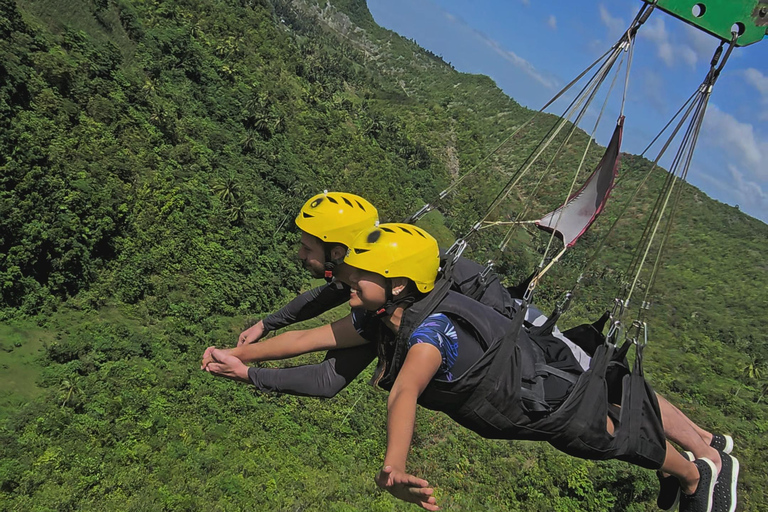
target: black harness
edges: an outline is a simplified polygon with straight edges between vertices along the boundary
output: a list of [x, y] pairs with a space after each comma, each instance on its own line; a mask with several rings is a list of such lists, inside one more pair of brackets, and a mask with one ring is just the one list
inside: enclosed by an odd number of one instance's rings
[[[476, 286], [480, 300], [489, 295], [497, 308], [488, 306], [460, 293], [468, 285], [478, 285], [459, 270], [461, 287], [454, 278], [453, 268], [451, 264], [430, 294], [404, 311], [398, 336], [379, 339], [381, 376], [378, 385], [390, 390], [407, 355], [408, 341], [412, 333], [432, 313], [444, 313], [474, 335], [485, 350], [480, 359], [461, 375], [450, 381], [432, 380], [417, 401], [426, 408], [444, 412], [458, 423], [486, 438], [542, 440], [571, 455], [589, 459], [620, 459], [652, 469], [658, 469], [664, 460], [666, 448], [659, 407], [654, 393], [644, 378], [642, 368], [642, 348], [638, 346], [634, 367], [630, 369], [625, 357], [629, 344], [619, 349], [603, 343], [594, 352], [590, 368], [584, 373], [572, 365], [553, 365], [546, 331], [525, 329], [525, 303], [509, 316], [499, 312], [514, 309], [514, 301], [496, 295], [500, 286]], [[554, 401], [547, 394], [547, 384], [554, 381], [566, 385], [567, 392], [562, 400]], [[610, 413], [616, 427], [612, 435], [606, 431], [606, 420]]]

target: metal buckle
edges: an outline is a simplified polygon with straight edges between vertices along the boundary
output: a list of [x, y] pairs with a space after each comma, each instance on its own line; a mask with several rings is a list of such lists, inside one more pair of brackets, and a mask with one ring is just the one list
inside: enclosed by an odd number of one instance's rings
[[612, 323], [610, 328], [606, 336], [606, 343], [611, 344], [614, 348], [618, 345], [617, 341], [619, 338], [623, 329], [621, 321], [617, 320]]
[[450, 247], [446, 253], [446, 255], [454, 254], [453, 261], [456, 262], [466, 248], [467, 247], [467, 243], [462, 237], [454, 242], [454, 244]]
[[427, 213], [429, 213], [433, 208], [432, 204], [427, 203], [420, 209], [414, 214], [407, 218], [406, 223], [412, 224], [414, 223]]
[[479, 275], [480, 279], [484, 281], [487, 277], [491, 271], [494, 265], [494, 263], [492, 260], [488, 260], [485, 267], [481, 272]]
[[573, 295], [572, 291], [568, 291], [565, 296], [563, 300], [557, 307], [558, 311], [562, 314], [568, 310], [572, 301]]

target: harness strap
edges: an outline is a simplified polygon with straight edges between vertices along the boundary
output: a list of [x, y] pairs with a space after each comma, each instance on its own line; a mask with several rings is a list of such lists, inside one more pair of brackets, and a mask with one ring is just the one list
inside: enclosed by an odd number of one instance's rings
[[560, 378], [574, 384], [578, 381], [578, 377], [572, 373], [556, 368], [546, 364], [535, 364], [535, 370], [537, 375], [552, 375]]
[[527, 388], [524, 383], [520, 390], [520, 396], [525, 407], [528, 413], [543, 414], [548, 414], [552, 412], [552, 408], [547, 404], [546, 400], [540, 398], [544, 396], [543, 383], [539, 380], [536, 386], [532, 389]]

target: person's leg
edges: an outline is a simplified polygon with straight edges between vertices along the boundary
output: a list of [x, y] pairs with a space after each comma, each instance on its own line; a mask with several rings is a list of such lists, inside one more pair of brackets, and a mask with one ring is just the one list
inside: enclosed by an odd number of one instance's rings
[[713, 434], [705, 430], [696, 424], [691, 420], [681, 411], [662, 396], [657, 393], [656, 395], [659, 400], [663, 400], [670, 407], [678, 412], [689, 424], [708, 445], [712, 442]]
[[[717, 476], [714, 464], [710, 459], [703, 457], [695, 461], [691, 461], [678, 451], [670, 442], [666, 440], [666, 447], [665, 458], [659, 472], [664, 475], [674, 477], [679, 483], [679, 488], [682, 492], [680, 512], [686, 512], [690, 510], [700, 510], [702, 505], [709, 503], [709, 508], [705, 506], [704, 510], [711, 510], [713, 498], [713, 490]], [[673, 414], [670, 420], [675, 423], [674, 431], [681, 430], [680, 434], [686, 441], [690, 438], [701, 450], [699, 443], [703, 444], [703, 440], [697, 435], [695, 429], [691, 428]], [[613, 435], [616, 426], [611, 418], [607, 416], [606, 430]], [[664, 409], [670, 404], [663, 400], [666, 405], [662, 406], [662, 416], [664, 416]], [[682, 424], [682, 428], [678, 429]]]
[[662, 473], [674, 476], [679, 480], [682, 491], [687, 494], [692, 494], [697, 488], [700, 477], [699, 473], [695, 465], [681, 454], [667, 440], [666, 445], [666, 456], [661, 468]]
[[713, 461], [719, 473], [721, 466], [721, 459], [718, 451], [709, 445], [712, 435], [699, 427], [677, 408], [663, 397], [656, 394], [661, 411], [665, 434], [668, 438], [683, 448], [692, 452], [696, 458], [707, 458]]

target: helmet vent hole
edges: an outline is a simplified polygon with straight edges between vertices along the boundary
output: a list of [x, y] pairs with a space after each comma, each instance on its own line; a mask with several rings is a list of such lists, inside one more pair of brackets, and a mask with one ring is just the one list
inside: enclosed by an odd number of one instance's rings
[[379, 239], [381, 235], [381, 231], [379, 230], [375, 230], [369, 234], [367, 238], [367, 243], [371, 244], [377, 242]]
[[366, 209], [359, 201], [355, 201], [360, 208], [364, 211], [366, 211]]
[[412, 232], [407, 229], [403, 227], [400, 227], [401, 231], [402, 231], [410, 235], [414, 234]]
[[387, 227], [380, 227], [380, 229], [389, 233], [395, 233], [394, 230], [391, 229]]
[[354, 206], [346, 197], [342, 197], [342, 198], [346, 204], [350, 206], [350, 207], [354, 207]]
[[338, 204], [338, 201], [334, 198], [331, 196], [327, 196], [327, 199], [333, 203], [336, 204]]
[[302, 212], [303, 219], [304, 218], [313, 218], [314, 216], [309, 214], [305, 212]]
[[366, 249], [355, 248], [354, 250], [355, 254], [361, 254], [369, 251], [370, 250]]

